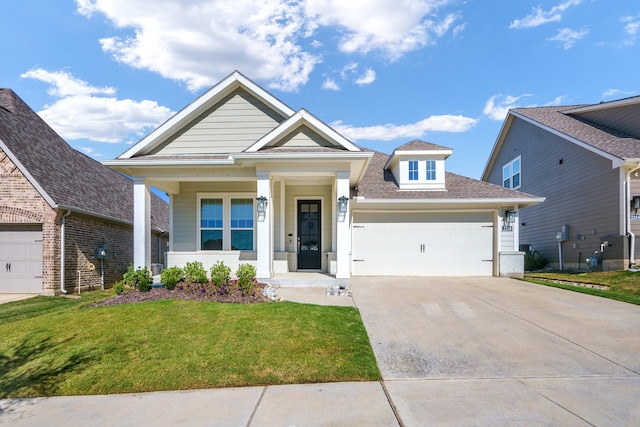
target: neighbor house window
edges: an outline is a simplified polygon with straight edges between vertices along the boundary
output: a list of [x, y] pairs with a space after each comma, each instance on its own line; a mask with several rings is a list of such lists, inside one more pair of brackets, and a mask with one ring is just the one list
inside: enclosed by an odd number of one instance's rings
[[507, 188], [518, 189], [521, 185], [521, 158], [519, 157], [506, 164], [503, 168], [503, 187]]
[[204, 194], [199, 200], [200, 228], [199, 232], [200, 241], [199, 250], [254, 250], [254, 199], [249, 197], [233, 197], [233, 195], [222, 195], [218, 197], [208, 197]]
[[419, 179], [418, 176], [418, 161], [416, 160], [412, 160], [408, 162], [409, 178], [410, 181], [416, 181]]
[[434, 160], [427, 160], [426, 163], [426, 179], [429, 180], [435, 180], [436, 178], [436, 161]]
[[215, 198], [217, 199], [201, 199], [200, 211], [201, 223], [201, 250], [223, 250], [223, 199]]
[[231, 250], [253, 250], [253, 229], [254, 225], [253, 216], [253, 199], [249, 198], [243, 199], [231, 199], [231, 222], [230, 226], [231, 232]]

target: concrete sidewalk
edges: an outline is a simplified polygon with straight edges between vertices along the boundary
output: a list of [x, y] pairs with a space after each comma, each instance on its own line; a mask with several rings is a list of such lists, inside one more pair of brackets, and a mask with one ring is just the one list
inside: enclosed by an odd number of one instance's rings
[[399, 426], [381, 383], [375, 382], [359, 382], [276, 386], [162, 392], [98, 396], [82, 396], [0, 400], [0, 425], [23, 426], [128, 426], [135, 427], [158, 426], [216, 426], [243, 427], [312, 426]]

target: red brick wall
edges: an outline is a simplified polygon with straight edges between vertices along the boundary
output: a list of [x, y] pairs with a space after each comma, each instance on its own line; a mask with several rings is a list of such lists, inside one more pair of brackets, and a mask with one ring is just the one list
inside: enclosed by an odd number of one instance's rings
[[[107, 259], [103, 261], [105, 287], [109, 288], [117, 281], [122, 279], [122, 275], [133, 261], [133, 226], [88, 216], [72, 212], [65, 220], [65, 289], [70, 293], [77, 293], [79, 284], [81, 291], [101, 288], [100, 260], [96, 259], [96, 249], [104, 243], [109, 244]], [[61, 227], [62, 217], [67, 211], [57, 211], [52, 208], [4, 153], [0, 149], [0, 224], [41, 224], [43, 229], [43, 294], [52, 295], [61, 293], [60, 287]], [[152, 233], [151, 246], [151, 263], [164, 263], [164, 259], [168, 237]], [[157, 245], [160, 238], [161, 244]]]

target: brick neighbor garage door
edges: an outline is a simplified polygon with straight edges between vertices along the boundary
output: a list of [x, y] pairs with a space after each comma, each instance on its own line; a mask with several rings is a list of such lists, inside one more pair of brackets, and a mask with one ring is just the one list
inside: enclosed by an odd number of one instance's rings
[[0, 293], [42, 293], [42, 227], [38, 225], [0, 225]]

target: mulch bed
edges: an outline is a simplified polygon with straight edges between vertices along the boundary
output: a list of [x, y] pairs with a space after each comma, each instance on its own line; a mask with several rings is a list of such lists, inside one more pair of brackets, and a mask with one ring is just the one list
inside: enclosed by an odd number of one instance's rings
[[197, 284], [186, 286], [179, 286], [173, 290], [169, 290], [165, 288], [153, 288], [147, 292], [141, 292], [137, 290], [130, 290], [121, 294], [105, 300], [91, 304], [87, 307], [97, 307], [136, 303], [166, 299], [179, 299], [214, 302], [242, 304], [248, 304], [270, 302], [273, 300], [261, 292], [266, 285], [259, 283], [255, 285], [254, 292], [250, 295], [243, 295], [239, 289], [234, 289], [227, 294], [220, 295], [211, 284], [207, 284], [203, 285]]

